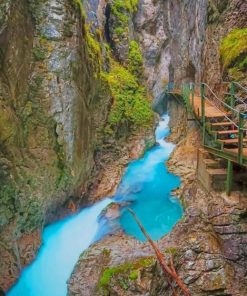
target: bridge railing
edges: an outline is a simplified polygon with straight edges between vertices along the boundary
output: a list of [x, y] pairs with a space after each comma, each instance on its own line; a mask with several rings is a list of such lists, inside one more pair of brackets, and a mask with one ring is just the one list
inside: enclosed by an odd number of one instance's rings
[[224, 82], [222, 83], [228, 87], [224, 93], [229, 99], [229, 104], [233, 107], [240, 105], [242, 106], [242, 112], [247, 111], [247, 87], [246, 87], [242, 85], [238, 82], [233, 81], [231, 82]]
[[[191, 83], [183, 83], [181, 84], [173, 83], [168, 84], [166, 89], [168, 92], [177, 93], [183, 97], [184, 103], [186, 107], [188, 112], [192, 112], [195, 116], [200, 122], [202, 130], [203, 145], [208, 145], [217, 149], [224, 151], [224, 145], [217, 140], [217, 135], [215, 132], [214, 137], [210, 136], [212, 132], [210, 128], [212, 122], [217, 122], [218, 117], [212, 118], [210, 123], [207, 122], [207, 119], [205, 109], [207, 101], [207, 106], [210, 105], [217, 109], [219, 114], [222, 113], [222, 118], [227, 122], [231, 123], [231, 128], [238, 130], [238, 151], [237, 162], [242, 165], [243, 159], [244, 139], [247, 133], [247, 112], [243, 113], [236, 108], [236, 104], [232, 103], [228, 104], [223, 100], [212, 90], [208, 84], [204, 83], [199, 84]], [[195, 110], [195, 97], [199, 96], [201, 100], [200, 112]], [[236, 100], [236, 94], [232, 92], [232, 101], [235, 102]], [[238, 83], [234, 83], [234, 85], [239, 87]], [[246, 91], [247, 94], [247, 88]]]
[[[215, 92], [205, 83], [202, 83], [202, 94], [201, 92], [202, 105], [204, 105], [204, 110], [205, 108], [205, 101], [207, 100], [211, 103], [213, 103], [214, 108], [217, 108], [219, 112], [221, 112], [224, 117], [224, 120], [230, 123], [231, 123], [231, 128], [238, 131], [237, 138], [238, 136], [238, 161], [241, 165], [243, 162], [243, 157], [244, 139], [245, 135], [246, 137], [247, 129], [247, 114], [243, 113], [241, 113], [234, 105], [234, 107], [229, 105], [217, 96]], [[203, 129], [204, 129], [203, 133], [204, 137], [203, 139], [205, 144], [205, 132], [206, 127], [205, 122], [206, 122], [205, 117], [205, 113], [202, 112]]]

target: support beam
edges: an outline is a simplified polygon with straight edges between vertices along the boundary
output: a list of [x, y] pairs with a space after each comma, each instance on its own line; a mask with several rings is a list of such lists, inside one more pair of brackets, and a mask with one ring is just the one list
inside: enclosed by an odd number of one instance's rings
[[233, 109], [235, 105], [235, 87], [234, 82], [231, 82], [230, 87], [230, 96], [231, 94], [230, 101], [230, 105]]
[[228, 161], [227, 176], [226, 189], [226, 193], [229, 197], [230, 196], [232, 188], [233, 178], [233, 164], [229, 159]]
[[202, 140], [204, 146], [205, 144], [206, 129], [206, 125], [205, 110], [205, 85], [203, 82], [201, 85], [201, 121], [203, 129], [202, 134]]
[[243, 131], [244, 123], [244, 118], [242, 114], [240, 112], [239, 117], [239, 127], [238, 144], [239, 148], [238, 155], [238, 161], [241, 166], [243, 163], [243, 150], [244, 134], [244, 129]]

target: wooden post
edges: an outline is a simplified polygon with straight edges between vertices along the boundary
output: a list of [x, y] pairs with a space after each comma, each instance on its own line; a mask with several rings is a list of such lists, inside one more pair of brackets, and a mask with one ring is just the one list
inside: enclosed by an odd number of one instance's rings
[[203, 133], [202, 137], [203, 145], [205, 145], [206, 126], [205, 111], [205, 86], [203, 82], [201, 85], [201, 121], [203, 129]]
[[234, 82], [231, 82], [230, 87], [230, 94], [231, 96], [230, 105], [233, 109], [234, 107], [235, 95], [235, 91]]
[[193, 82], [191, 91], [192, 97], [192, 111], [194, 115], [194, 103], [195, 89], [195, 85]]
[[243, 163], [243, 143], [244, 129], [243, 131], [244, 123], [244, 119], [243, 114], [240, 113], [239, 116], [239, 124], [238, 141], [239, 148], [238, 151], [238, 161], [241, 166]]
[[229, 197], [230, 196], [232, 188], [233, 174], [233, 164], [231, 160], [228, 160], [227, 176], [226, 189], [226, 193]]

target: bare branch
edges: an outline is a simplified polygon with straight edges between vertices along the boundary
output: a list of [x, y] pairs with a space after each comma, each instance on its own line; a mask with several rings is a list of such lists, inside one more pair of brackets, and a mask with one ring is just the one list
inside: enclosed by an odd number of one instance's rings
[[[174, 267], [173, 260], [171, 262], [171, 269], [167, 264], [163, 254], [162, 253], [158, 248], [156, 244], [151, 238], [139, 220], [134, 212], [129, 207], [128, 210], [131, 214], [137, 223], [141, 230], [144, 235], [152, 247], [154, 251], [162, 269], [165, 275], [166, 274], [167, 274], [172, 277], [183, 292], [185, 296], [191, 296], [190, 292], [186, 286], [179, 277]], [[170, 282], [168, 280], [168, 282], [171, 287], [173, 291], [174, 295], [177, 295], [172, 286]]]

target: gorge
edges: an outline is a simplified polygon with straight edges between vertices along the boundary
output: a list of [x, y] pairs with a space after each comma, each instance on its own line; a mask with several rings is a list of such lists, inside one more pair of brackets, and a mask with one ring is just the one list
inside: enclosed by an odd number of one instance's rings
[[[115, 197], [106, 199], [95, 205], [90, 208], [84, 210], [76, 216], [62, 221], [47, 227], [44, 232], [42, 241], [44, 245], [40, 250], [37, 258], [30, 267], [25, 270], [18, 283], [8, 294], [13, 296], [24, 295], [66, 295], [67, 288], [66, 283], [81, 252], [88, 248], [91, 243], [101, 238], [105, 234], [111, 232], [111, 226], [100, 219], [100, 215], [104, 208], [114, 202], [122, 202], [131, 201], [130, 205], [141, 218], [146, 228], [154, 239], [158, 239], [168, 232], [181, 216], [182, 212], [181, 208], [176, 200], [171, 198], [167, 184], [173, 189], [178, 186], [178, 181], [176, 177], [168, 174], [165, 170], [163, 162], [168, 156], [173, 148], [173, 145], [166, 143], [163, 139], [168, 131], [168, 117], [166, 116], [160, 123], [156, 132], [156, 138], [160, 143], [161, 147], [156, 147], [147, 152], [142, 159], [136, 161], [128, 167]], [[119, 223], [126, 233], [139, 239], [143, 240], [142, 234], [136, 226], [131, 222], [131, 217], [126, 216], [126, 214], [121, 216]]]
[[[49, 230], [84, 215], [88, 223], [88, 243], [80, 242], [72, 263], [67, 275], [68, 295], [172, 295], [172, 291], [162, 273], [148, 244], [136, 240], [127, 234], [140, 238], [124, 209], [120, 209], [120, 223], [126, 232], [121, 231], [112, 221], [114, 229], [89, 247], [97, 231], [97, 217], [101, 211], [90, 214], [90, 210], [102, 205], [102, 210], [111, 201], [102, 198], [115, 196], [114, 202], [134, 207], [143, 222], [147, 216], [151, 225], [146, 227], [151, 230], [156, 216], [160, 232], [154, 238], [164, 253], [173, 254], [177, 271], [193, 295], [246, 295], [246, 286], [247, 194], [246, 186], [247, 176], [246, 167], [234, 162], [231, 196], [225, 193], [226, 176], [205, 178], [209, 165], [226, 167], [225, 163], [203, 149], [201, 127], [191, 116], [191, 112], [181, 96], [165, 93], [168, 83], [194, 83], [198, 86], [203, 81], [227, 104], [232, 97], [232, 90], [227, 89], [225, 82], [235, 81], [246, 87], [247, 21], [247, 5], [245, 0], [222, 1], [214, 0], [187, 1], [167, 0], [40, 0], [2, 0], [0, 6], [0, 293], [7, 292], [16, 282], [24, 268], [34, 260], [33, 266], [40, 260], [39, 249]], [[163, 139], [168, 129], [161, 130], [160, 146], [155, 146], [154, 129], [158, 120], [150, 106], [161, 115], [168, 110], [170, 118], [169, 125], [171, 132], [167, 140], [177, 144], [169, 159], [163, 147]], [[152, 168], [144, 165], [156, 155], [159, 159], [159, 171], [165, 170], [164, 161], [171, 174], [155, 175], [151, 182], [159, 188], [145, 186]], [[160, 197], [170, 196], [170, 191], [180, 185], [175, 174], [181, 178], [181, 185], [172, 193], [180, 198], [184, 211], [184, 217], [171, 229], [183, 212], [177, 202], [158, 201]], [[236, 107], [245, 115], [246, 92], [235, 88], [237, 99]], [[143, 201], [129, 204], [133, 197], [124, 186], [126, 180], [135, 187], [132, 193]], [[148, 194], [158, 203], [153, 207], [145, 199]], [[58, 296], [66, 295], [64, 279]], [[169, 209], [174, 213], [174, 220], [168, 221]], [[48, 286], [45, 295], [57, 295], [50, 291]], [[120, 200], [126, 193], [130, 200]], [[120, 182], [127, 164], [128, 168]], [[165, 147], [170, 151], [171, 143]], [[53, 248], [59, 248], [55, 241]], [[42, 295], [35, 292], [28, 295]]]

